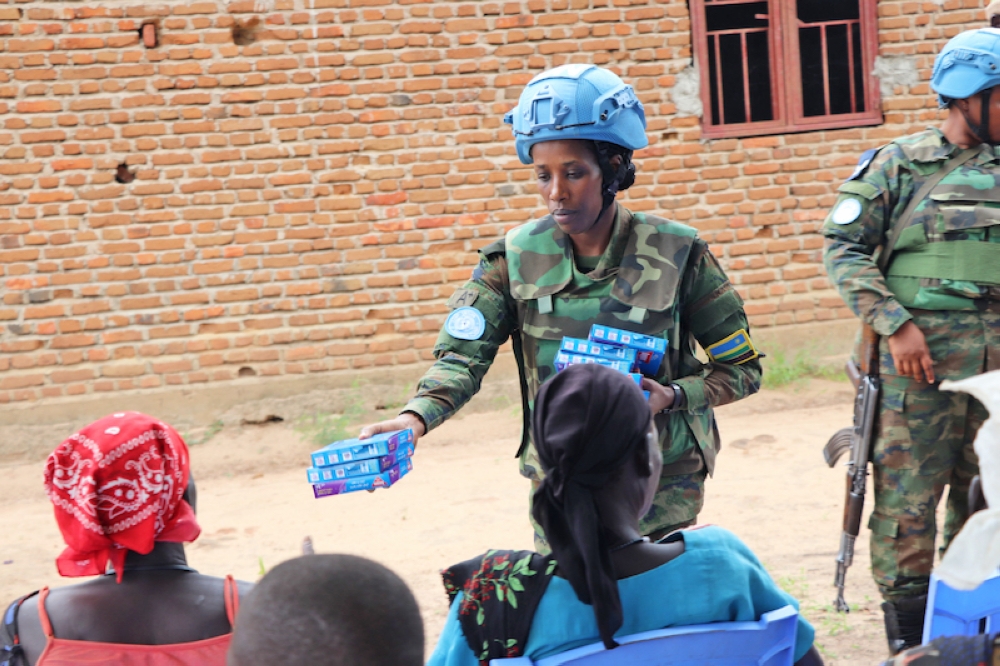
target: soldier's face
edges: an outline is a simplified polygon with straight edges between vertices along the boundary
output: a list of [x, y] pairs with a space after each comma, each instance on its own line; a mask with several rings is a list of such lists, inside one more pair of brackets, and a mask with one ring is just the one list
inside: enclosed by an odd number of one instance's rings
[[565, 233], [572, 235], [588, 232], [594, 225], [602, 207], [602, 174], [594, 154], [583, 140], [556, 140], [535, 144], [531, 152], [540, 193], [557, 224]]

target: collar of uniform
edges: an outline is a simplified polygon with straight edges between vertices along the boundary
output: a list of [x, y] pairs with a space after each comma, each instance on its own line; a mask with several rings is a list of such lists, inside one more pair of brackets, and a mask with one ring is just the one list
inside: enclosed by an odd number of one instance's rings
[[[511, 295], [518, 300], [533, 300], [559, 293], [573, 280], [573, 253], [570, 237], [556, 225], [553, 216], [549, 215], [541, 219], [515, 228], [508, 233], [505, 240]], [[632, 226], [632, 214], [616, 204], [615, 220], [611, 239], [596, 268], [588, 276], [591, 280], [598, 281], [615, 275], [628, 245]]]
[[915, 135], [918, 139], [912, 143], [900, 144], [908, 158], [917, 162], [928, 163], [945, 161], [961, 150], [957, 145], [950, 143], [938, 127], [928, 127], [924, 136]]
[[505, 249], [508, 267], [510, 291], [514, 298], [521, 301], [534, 300], [560, 292], [572, 279], [573, 272], [571, 243], [568, 236], [559, 229], [550, 214], [541, 219], [516, 227], [507, 233], [505, 240]]
[[[911, 160], [924, 163], [943, 162], [960, 153], [963, 149], [955, 144], [951, 143], [937, 127], [928, 127], [926, 137], [906, 146], [904, 151]], [[979, 155], [975, 156], [971, 163], [982, 164], [1000, 160], [1000, 146], [987, 146], [983, 144], [984, 148]]]

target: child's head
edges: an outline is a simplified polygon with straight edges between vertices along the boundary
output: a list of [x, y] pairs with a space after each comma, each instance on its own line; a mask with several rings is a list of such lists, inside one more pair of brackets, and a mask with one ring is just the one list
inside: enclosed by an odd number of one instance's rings
[[386, 567], [365, 558], [341, 554], [320, 554], [301, 557], [278, 564], [257, 585], [240, 608], [228, 659], [230, 666], [261, 666], [281, 663], [356, 666], [379, 664], [390, 666], [419, 666], [423, 663], [424, 639], [422, 622], [416, 601], [406, 584]]

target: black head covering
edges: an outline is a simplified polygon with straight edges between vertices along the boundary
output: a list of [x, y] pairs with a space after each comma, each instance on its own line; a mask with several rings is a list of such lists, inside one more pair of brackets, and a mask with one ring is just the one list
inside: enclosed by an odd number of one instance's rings
[[623, 614], [607, 536], [600, 522], [593, 492], [605, 486], [614, 473], [635, 455], [637, 447], [646, 445], [645, 437], [651, 421], [651, 413], [639, 387], [627, 375], [599, 365], [570, 365], [542, 386], [536, 397], [533, 413], [534, 440], [545, 477], [533, 497], [533, 515], [543, 529], [560, 569], [582, 602], [592, 604], [602, 640], [607, 648], [617, 647], [612, 635], [623, 624]]

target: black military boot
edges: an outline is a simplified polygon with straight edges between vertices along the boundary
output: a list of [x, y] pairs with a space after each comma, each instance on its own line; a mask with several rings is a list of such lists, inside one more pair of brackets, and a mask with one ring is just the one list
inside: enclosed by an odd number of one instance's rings
[[911, 597], [901, 598], [891, 602], [887, 601], [881, 605], [884, 615], [886, 632], [890, 654], [894, 655], [909, 648], [921, 644], [927, 595], [922, 595]]

